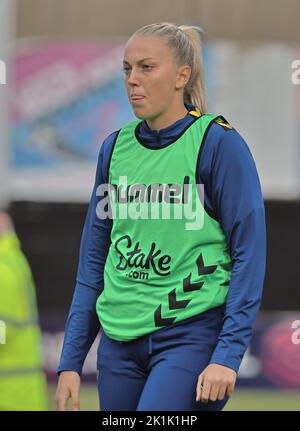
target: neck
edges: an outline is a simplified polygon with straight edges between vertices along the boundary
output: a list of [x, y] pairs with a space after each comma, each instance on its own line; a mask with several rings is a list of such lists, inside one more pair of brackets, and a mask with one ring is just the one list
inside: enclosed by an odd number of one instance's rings
[[158, 131], [169, 126], [185, 116], [186, 115], [188, 111], [184, 104], [180, 107], [180, 108], [162, 113], [155, 117], [145, 119], [150, 129]]

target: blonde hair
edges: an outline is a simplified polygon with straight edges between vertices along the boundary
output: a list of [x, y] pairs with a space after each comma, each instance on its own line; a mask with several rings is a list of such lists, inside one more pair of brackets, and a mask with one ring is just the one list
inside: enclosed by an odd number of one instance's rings
[[182, 25], [178, 26], [169, 22], [160, 22], [146, 25], [137, 30], [133, 35], [150, 36], [162, 37], [173, 51], [176, 59], [179, 66], [187, 65], [191, 67], [191, 75], [189, 80], [184, 89], [184, 101], [193, 104], [198, 107], [202, 114], [206, 112], [206, 101], [202, 55], [202, 39], [201, 35], [204, 31], [200, 27], [193, 25]]

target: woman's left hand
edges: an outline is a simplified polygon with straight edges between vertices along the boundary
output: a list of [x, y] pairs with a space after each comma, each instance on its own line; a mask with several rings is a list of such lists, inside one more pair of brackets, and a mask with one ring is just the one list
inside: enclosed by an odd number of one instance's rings
[[233, 369], [217, 364], [209, 364], [198, 377], [196, 392], [196, 401], [200, 401], [206, 403], [210, 400], [211, 401], [222, 400], [226, 394], [229, 396], [233, 393], [236, 380], [237, 374]]

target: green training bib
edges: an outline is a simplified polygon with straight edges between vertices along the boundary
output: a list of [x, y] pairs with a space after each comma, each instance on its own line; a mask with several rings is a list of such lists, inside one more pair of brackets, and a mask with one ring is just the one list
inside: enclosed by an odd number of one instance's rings
[[97, 300], [96, 309], [103, 330], [110, 338], [121, 341], [129, 341], [204, 312], [225, 303], [229, 287], [232, 264], [227, 242], [220, 223], [209, 215], [204, 207], [204, 189], [197, 181], [201, 149], [209, 127], [218, 115], [206, 114], [201, 116], [185, 129], [175, 141], [157, 148], [151, 148], [139, 141], [135, 132], [140, 120], [136, 120], [129, 123], [119, 131], [112, 153], [109, 169], [109, 204], [113, 218], [110, 246], [104, 269], [104, 289]]

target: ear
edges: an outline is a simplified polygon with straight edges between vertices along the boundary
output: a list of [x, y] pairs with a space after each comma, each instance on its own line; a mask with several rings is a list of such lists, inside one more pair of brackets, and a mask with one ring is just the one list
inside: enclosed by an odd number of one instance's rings
[[176, 75], [176, 79], [175, 88], [178, 89], [179, 89], [185, 86], [189, 80], [189, 79], [191, 75], [191, 70], [190, 66], [186, 65], [179, 67]]

